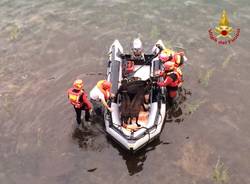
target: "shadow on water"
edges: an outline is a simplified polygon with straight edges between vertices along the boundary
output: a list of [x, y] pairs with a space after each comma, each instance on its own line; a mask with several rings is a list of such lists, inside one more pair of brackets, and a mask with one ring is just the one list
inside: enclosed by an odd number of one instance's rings
[[181, 105], [187, 100], [188, 96], [190, 96], [192, 95], [191, 91], [184, 88], [180, 88], [178, 92], [178, 96], [176, 100], [176, 104], [172, 107], [168, 107], [167, 109], [165, 122], [168, 123], [174, 122], [179, 124], [184, 121], [183, 112]]
[[171, 144], [168, 142], [163, 142], [158, 138], [154, 140], [147, 145], [136, 152], [135, 153], [127, 151], [116, 142], [114, 140], [107, 136], [107, 139], [110, 144], [119, 151], [119, 153], [122, 157], [125, 162], [126, 166], [127, 166], [128, 174], [131, 176], [140, 172], [143, 170], [144, 162], [146, 161], [147, 157], [147, 153], [156, 149], [157, 146], [161, 144]]

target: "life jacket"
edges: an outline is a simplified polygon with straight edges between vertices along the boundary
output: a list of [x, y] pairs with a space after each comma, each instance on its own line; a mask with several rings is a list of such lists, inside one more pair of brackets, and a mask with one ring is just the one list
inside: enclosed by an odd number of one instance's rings
[[178, 77], [179, 82], [178, 87], [181, 87], [184, 81], [183, 79], [183, 75], [181, 70], [180, 67], [176, 67], [178, 68], [175, 68], [175, 71], [178, 76], [177, 79]]
[[70, 88], [68, 91], [68, 96], [70, 103], [76, 107], [77, 108], [81, 108], [83, 105], [84, 104], [80, 102], [80, 98], [83, 94], [84, 93], [83, 90], [81, 90], [77, 92], [76, 91], [74, 88]]
[[174, 70], [175, 71], [168, 72], [166, 75], [166, 77], [170, 77], [173, 81], [169, 84], [170, 85], [166, 87], [170, 90], [178, 90], [178, 88], [180, 84], [182, 81], [181, 76]]
[[102, 92], [106, 100], [107, 100], [110, 98], [110, 94], [111, 95], [109, 90], [104, 90], [103, 88], [103, 84], [104, 80], [100, 80], [97, 84], [98, 89]]
[[175, 71], [178, 72], [176, 73], [182, 77], [183, 75], [180, 67], [175, 67]]
[[[173, 54], [171, 61], [173, 61], [175, 63], [175, 67], [177, 67], [181, 66], [184, 62], [184, 52], [177, 52]], [[179, 55], [180, 59], [179, 61], [178, 57]]]
[[133, 72], [134, 68], [134, 62], [132, 61], [128, 61], [127, 64], [127, 68], [126, 69], [127, 73], [129, 73]]

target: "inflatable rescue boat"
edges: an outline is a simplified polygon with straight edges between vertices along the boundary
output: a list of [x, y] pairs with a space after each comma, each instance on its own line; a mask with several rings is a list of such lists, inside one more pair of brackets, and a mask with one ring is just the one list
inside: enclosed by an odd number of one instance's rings
[[[146, 93], [141, 94], [145, 96], [146, 102], [140, 107], [137, 119], [133, 118], [128, 122], [124, 123], [122, 118], [121, 105], [123, 102], [119, 91], [123, 86], [123, 81], [126, 80], [126, 84], [133, 86], [132, 89], [140, 89], [145, 84], [151, 84], [154, 72], [160, 70], [162, 66], [155, 54], [160, 50], [155, 46], [153, 47], [152, 54], [144, 54], [145, 61], [133, 61], [133, 68], [125, 75], [126, 70], [123, 68], [127, 68], [128, 60], [126, 56], [123, 52], [123, 48], [117, 39], [115, 40], [109, 50], [109, 57], [107, 71], [107, 80], [112, 83], [111, 92], [116, 95], [115, 98], [110, 101], [112, 112], [106, 110], [104, 114], [105, 126], [106, 131], [114, 140], [122, 145], [126, 149], [134, 152], [141, 148], [159, 136], [163, 127], [166, 110], [165, 88], [158, 87], [157, 85], [151, 85]], [[133, 93], [139, 90], [130, 90], [128, 92], [131, 98], [133, 98]], [[160, 44], [164, 49], [165, 47], [160, 39], [156, 44]], [[132, 106], [127, 108], [128, 109], [134, 108]], [[157, 80], [164, 80], [161, 78]]]

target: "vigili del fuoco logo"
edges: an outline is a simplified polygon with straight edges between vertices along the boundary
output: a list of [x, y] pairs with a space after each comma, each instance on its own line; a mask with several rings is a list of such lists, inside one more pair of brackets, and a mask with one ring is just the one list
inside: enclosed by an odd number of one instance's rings
[[235, 29], [234, 30], [231, 26], [230, 28], [229, 20], [227, 14], [225, 10], [223, 10], [219, 22], [218, 26], [217, 26], [213, 29], [209, 29], [209, 35], [210, 39], [214, 41], [219, 44], [224, 45], [233, 43], [238, 38], [240, 33], [240, 29], [239, 28]]

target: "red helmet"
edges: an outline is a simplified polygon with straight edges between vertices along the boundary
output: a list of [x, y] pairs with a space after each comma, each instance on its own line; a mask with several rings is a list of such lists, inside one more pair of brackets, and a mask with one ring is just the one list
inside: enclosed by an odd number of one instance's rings
[[78, 79], [74, 81], [73, 85], [74, 89], [81, 90], [83, 87], [83, 81], [80, 79]]
[[168, 54], [164, 52], [163, 52], [159, 54], [159, 58], [162, 62], [166, 62], [170, 60], [171, 56], [171, 54]]
[[111, 83], [105, 80], [102, 85], [102, 86], [104, 90], [108, 90], [111, 89], [112, 85]]
[[174, 62], [169, 61], [164, 63], [164, 67], [165, 71], [169, 71], [174, 70]]

